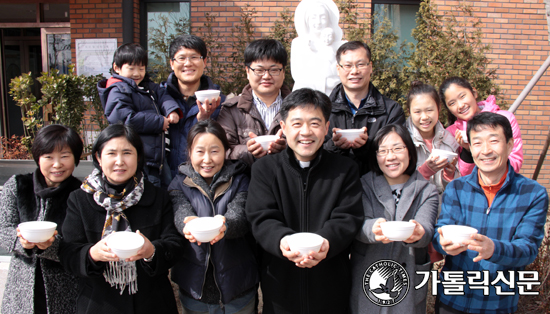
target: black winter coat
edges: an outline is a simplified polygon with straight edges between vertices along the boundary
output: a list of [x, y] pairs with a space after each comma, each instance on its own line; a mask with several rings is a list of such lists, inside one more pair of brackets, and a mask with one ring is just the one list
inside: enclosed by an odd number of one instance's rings
[[[252, 176], [246, 208], [246, 212], [254, 236], [264, 250], [261, 260], [260, 279], [264, 300], [264, 313], [347, 313], [351, 285], [350, 246], [362, 225], [364, 216], [361, 195], [361, 188], [357, 166], [346, 158], [320, 149], [318, 154], [307, 174], [300, 168], [291, 149], [289, 148], [278, 154], [268, 155], [255, 162], [252, 168]], [[279, 247], [281, 238], [297, 232], [314, 232], [328, 240], [330, 247], [326, 258], [312, 268], [300, 268], [283, 256]]]
[[[354, 116], [348, 104], [342, 84], [337, 85], [330, 96], [332, 103], [332, 111], [329, 119], [330, 123], [330, 128], [325, 138], [324, 148], [328, 151], [344, 155], [349, 157], [356, 161], [359, 166], [361, 176], [371, 170], [370, 162], [372, 157], [376, 161], [375, 157], [376, 155], [373, 149], [373, 141], [379, 129], [388, 124], [397, 124], [404, 125], [406, 120], [402, 107], [396, 102], [384, 96], [370, 83], [370, 92], [364, 106], [356, 112]], [[332, 128], [349, 129], [355, 129], [367, 126], [368, 139], [367, 143], [358, 149], [349, 149], [343, 150], [334, 145], [332, 138]]]
[[100, 240], [105, 221], [106, 213], [105, 209], [96, 204], [92, 195], [79, 189], [69, 195], [67, 215], [63, 227], [64, 240], [61, 244], [60, 251], [60, 260], [64, 267], [70, 272], [79, 277], [79, 287], [77, 303], [77, 313], [100, 313], [104, 314], [117, 313], [123, 314], [130, 313], [178, 313], [174, 295], [168, 275], [168, 271], [183, 254], [182, 245], [182, 238], [174, 227], [172, 205], [167, 193], [145, 180], [145, 188], [139, 203], [129, 208], [124, 211], [129, 221], [133, 231], [138, 230], [148, 238], [155, 247], [155, 255], [152, 262], [148, 263], [143, 260], [136, 261], [138, 280], [138, 292], [133, 295], [129, 295], [127, 288], [121, 296], [120, 290], [106, 282], [103, 276], [104, 269], [108, 263], [102, 262], [94, 262], [89, 255], [89, 249]]
[[[165, 143], [163, 127], [164, 121], [164, 117], [168, 116], [170, 113], [179, 109], [178, 105], [171, 96], [154, 83], [146, 76], [139, 86], [145, 86], [145, 89], [138, 88], [134, 80], [115, 74], [109, 80], [105, 79], [98, 82], [97, 87], [104, 110], [105, 116], [110, 124], [115, 124], [119, 122], [129, 125], [139, 134], [143, 142], [145, 155], [145, 162], [147, 166], [159, 168], [163, 164], [165, 153]], [[179, 110], [178, 113], [181, 119], [181, 113]], [[107, 88], [108, 80], [110, 85]]]

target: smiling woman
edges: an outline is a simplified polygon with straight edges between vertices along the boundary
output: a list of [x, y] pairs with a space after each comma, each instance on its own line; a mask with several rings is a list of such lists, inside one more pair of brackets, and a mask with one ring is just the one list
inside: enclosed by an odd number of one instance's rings
[[[69, 272], [83, 276], [78, 289], [77, 313], [149, 313], [155, 311], [166, 313], [178, 313], [168, 277], [168, 270], [181, 254], [181, 242], [173, 223], [172, 206], [167, 194], [146, 180], [142, 172], [144, 160], [143, 145], [139, 136], [130, 126], [115, 123], [101, 132], [93, 146], [92, 153], [96, 169], [84, 181], [80, 189], [73, 192], [69, 198], [67, 214], [63, 228], [64, 240], [61, 246], [60, 260]], [[107, 243], [108, 236], [119, 231], [135, 232], [144, 238], [144, 245], [135, 255], [123, 260], [111, 251]], [[127, 291], [128, 295], [122, 296]]]
[[[80, 181], [71, 175], [78, 162], [83, 148], [82, 140], [74, 130], [62, 125], [49, 125], [39, 130], [32, 147], [32, 155], [39, 168], [33, 173], [12, 176], [4, 185], [4, 191], [0, 200], [0, 245], [12, 255], [1, 311], [3, 313], [75, 313], [76, 291], [76, 278], [64, 270], [58, 259], [58, 250], [62, 233], [63, 220], [66, 214], [68, 195], [80, 186]], [[50, 221], [57, 224], [57, 230], [51, 238], [41, 243], [31, 243], [21, 235], [18, 224], [32, 221]]]

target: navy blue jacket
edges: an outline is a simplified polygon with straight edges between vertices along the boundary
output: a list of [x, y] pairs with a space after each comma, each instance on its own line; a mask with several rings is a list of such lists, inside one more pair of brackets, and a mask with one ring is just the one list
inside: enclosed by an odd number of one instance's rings
[[254, 243], [244, 209], [249, 184], [249, 180], [245, 173], [247, 165], [240, 161], [233, 162], [227, 161], [225, 165], [209, 186], [199, 174], [194, 171], [191, 165], [187, 164], [181, 165], [179, 174], [175, 177], [168, 189], [172, 199], [175, 213], [174, 218], [177, 229], [183, 236], [183, 219], [188, 216], [211, 217], [222, 214], [226, 218], [227, 230], [225, 236], [218, 242], [213, 245], [206, 243], [197, 244], [185, 240], [183, 259], [172, 268], [172, 280], [178, 284], [179, 288], [196, 299], [209, 298], [204, 291], [213, 287], [206, 287], [207, 278], [207, 268], [210, 261], [213, 265], [215, 285], [219, 291], [221, 303], [227, 303], [241, 295], [254, 289], [259, 280], [258, 268], [254, 252]]
[[[169, 76], [166, 82], [162, 82], [160, 87], [168, 92], [168, 93], [177, 103], [183, 114], [178, 124], [170, 126], [169, 131], [171, 146], [171, 151], [168, 160], [171, 172], [173, 178], [178, 174], [178, 169], [179, 165], [187, 160], [187, 136], [192, 126], [197, 123], [197, 116], [199, 110], [196, 104], [196, 98], [194, 95], [189, 97], [186, 101], [180, 91], [178, 85], [178, 80], [173, 71]], [[200, 85], [198, 90], [207, 90], [211, 89], [220, 90], [220, 86], [213, 83], [211, 79], [206, 75], [202, 75], [200, 79]], [[221, 104], [211, 116], [211, 119], [216, 120], [219, 114], [221, 108]], [[220, 94], [222, 104], [227, 96]]]
[[164, 116], [168, 116], [172, 112], [179, 109], [178, 105], [173, 98], [162, 90], [146, 76], [140, 85], [146, 88], [138, 88], [134, 80], [115, 74], [109, 80], [105, 79], [96, 84], [104, 110], [105, 115], [110, 124], [121, 122], [132, 126], [134, 130], [138, 132], [144, 144], [145, 158], [145, 162], [147, 166], [159, 168], [163, 164], [165, 147], [163, 126], [164, 122]]

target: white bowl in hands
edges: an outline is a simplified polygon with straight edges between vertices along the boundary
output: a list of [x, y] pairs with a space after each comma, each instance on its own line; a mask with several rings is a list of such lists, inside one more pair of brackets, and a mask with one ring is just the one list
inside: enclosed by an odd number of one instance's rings
[[292, 252], [298, 251], [300, 252], [300, 256], [304, 255], [308, 255], [311, 251], [315, 252], [319, 252], [324, 240], [324, 238], [317, 234], [313, 233], [305, 232], [296, 233], [287, 237], [287, 242]]
[[130, 257], [136, 255], [139, 250], [143, 247], [145, 241], [143, 237], [135, 232], [123, 231], [118, 231], [120, 232], [115, 232], [108, 236], [107, 241], [107, 246], [112, 250], [110, 251], [114, 253], [121, 259], [125, 259]]
[[256, 143], [260, 143], [263, 150], [266, 151], [268, 150], [269, 146], [269, 144], [279, 139], [279, 136], [275, 135], [262, 135], [264, 136], [259, 136], [255, 138], [252, 139], [254, 139]]
[[223, 225], [223, 221], [220, 219], [212, 217], [200, 217], [192, 220], [187, 223], [186, 226], [196, 240], [204, 243], [212, 241], [220, 232], [219, 230]]
[[453, 158], [457, 157], [458, 155], [456, 153], [444, 150], [438, 149], [432, 149], [431, 155], [437, 156], [441, 158], [439, 159], [446, 158], [450, 164], [451, 161], [452, 163]]
[[413, 234], [416, 224], [412, 222], [404, 221], [387, 221], [380, 224], [383, 233], [389, 240], [396, 241], [403, 241], [409, 238]]
[[28, 222], [19, 223], [18, 227], [23, 238], [28, 241], [32, 243], [39, 243], [44, 242], [51, 238], [56, 230], [57, 224], [53, 222], [45, 221], [28, 221]]
[[360, 135], [364, 133], [363, 129], [344, 129], [336, 131], [337, 134], [341, 134], [342, 136], [342, 138], [344, 138], [350, 142], [352, 142], [356, 139], [359, 138]]
[[450, 240], [455, 244], [459, 244], [462, 246], [464, 246], [462, 242], [466, 240], [471, 240], [470, 235], [478, 233], [478, 230], [472, 227], [460, 225], [446, 225], [441, 227], [444, 238]]
[[220, 91], [218, 90], [204, 90], [200, 91], [196, 91], [195, 94], [196, 97], [199, 102], [203, 103], [208, 99], [210, 103], [211, 104], [215, 98], [216, 98], [220, 95]]

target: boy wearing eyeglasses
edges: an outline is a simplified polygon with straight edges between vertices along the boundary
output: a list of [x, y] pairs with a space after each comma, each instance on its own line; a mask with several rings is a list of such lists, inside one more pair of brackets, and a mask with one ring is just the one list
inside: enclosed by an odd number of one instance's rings
[[[283, 100], [291, 92], [289, 88], [283, 84], [285, 77], [284, 69], [287, 64], [287, 52], [281, 43], [272, 39], [260, 39], [250, 43], [244, 51], [245, 67], [249, 83], [244, 88], [241, 95], [230, 99], [223, 103], [221, 111], [217, 121], [222, 125], [226, 132], [230, 147], [227, 153], [227, 159], [240, 159], [251, 165], [257, 159], [269, 154], [280, 153], [286, 146], [286, 141], [282, 136], [282, 131], [279, 124], [281, 120], [279, 110]], [[279, 139], [269, 144], [269, 149], [265, 150], [253, 139], [262, 135], [278, 135]]]
[[169, 124], [174, 124], [178, 122], [181, 113], [177, 104], [172, 97], [159, 88], [159, 85], [151, 81], [146, 73], [148, 58], [146, 50], [138, 44], [129, 43], [119, 46], [113, 56], [113, 74], [111, 78], [102, 80], [98, 83], [97, 87], [107, 120], [111, 124], [122, 123], [130, 125], [134, 130], [138, 132], [144, 144], [145, 156], [144, 172], [147, 179], [157, 187], [169, 185], [171, 179], [170, 170], [166, 158], [165, 131], [169, 129]]
[[[332, 103], [332, 112], [329, 120], [331, 129], [326, 136], [324, 147], [327, 151], [344, 155], [354, 159], [359, 166], [361, 176], [370, 170], [369, 158], [375, 158], [372, 140], [379, 129], [388, 124], [396, 124], [405, 125], [405, 116], [403, 110], [399, 104], [381, 94], [369, 80], [373, 71], [370, 48], [365, 44], [359, 41], [352, 41], [343, 44], [336, 52], [337, 70], [341, 83], [336, 86], [330, 96]], [[363, 135], [351, 142], [336, 132], [343, 129], [363, 129]]]
[[161, 83], [161, 88], [166, 90], [175, 100], [178, 104], [179, 108], [183, 113], [183, 116], [177, 124], [172, 126], [169, 130], [171, 151], [168, 156], [168, 160], [171, 170], [172, 177], [176, 176], [178, 172], [178, 166], [188, 160], [187, 145], [187, 137], [190, 130], [198, 121], [210, 119], [216, 120], [221, 109], [220, 104], [225, 100], [226, 96], [221, 94], [217, 101], [211, 103], [207, 100], [205, 103], [201, 103], [196, 99], [195, 92], [203, 90], [220, 90], [220, 86], [214, 83], [204, 72], [207, 65], [207, 50], [206, 43], [198, 36], [185, 34], [177, 37], [172, 41], [169, 48], [170, 64], [173, 72], [169, 74], [167, 81]]

